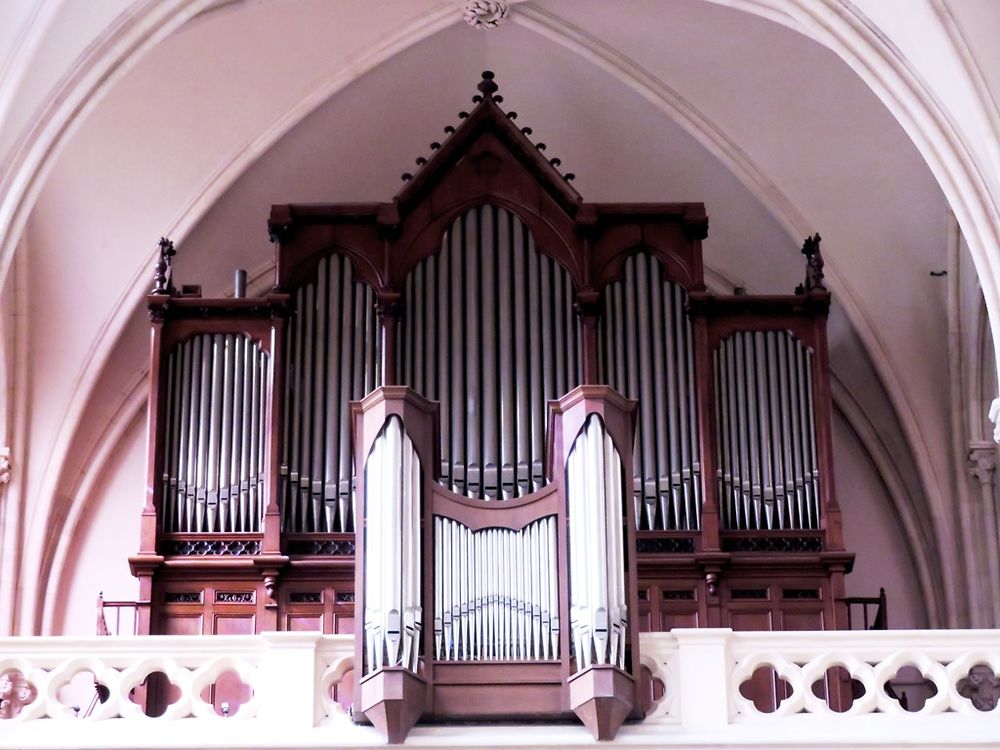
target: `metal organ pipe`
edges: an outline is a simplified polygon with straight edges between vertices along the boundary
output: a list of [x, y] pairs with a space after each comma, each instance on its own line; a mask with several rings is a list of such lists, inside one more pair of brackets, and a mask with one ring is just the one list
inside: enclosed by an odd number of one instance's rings
[[294, 292], [294, 313], [289, 323], [287, 342], [285, 406], [280, 501], [283, 529], [287, 532], [353, 532], [353, 465], [350, 442], [350, 400], [361, 398], [381, 382], [374, 294], [368, 286], [354, 280], [351, 265], [343, 256], [334, 255], [320, 259], [314, 277]]
[[399, 380], [441, 405], [441, 482], [457, 493], [485, 499], [521, 497], [544, 486], [544, 443], [548, 401], [561, 396], [580, 382], [577, 325], [573, 307], [573, 287], [569, 274], [550, 258], [538, 252], [526, 226], [510, 211], [487, 205], [471, 209], [456, 220], [443, 239], [440, 253], [421, 262], [410, 274], [404, 285], [405, 315], [400, 326]]
[[818, 467], [816, 451], [812, 383], [812, 352], [786, 331], [739, 331], [723, 340], [712, 356], [717, 392], [716, 427], [718, 438], [718, 485], [724, 526], [731, 530], [814, 529], [819, 527]]
[[261, 530], [264, 440], [261, 411], [270, 358], [256, 342], [241, 334], [200, 334], [175, 346], [167, 360], [167, 422], [161, 515], [160, 523], [163, 532], [256, 532]]
[[700, 470], [691, 328], [684, 311], [686, 296], [682, 286], [664, 280], [660, 264], [649, 254], [641, 251], [625, 261], [621, 280], [608, 286], [604, 293], [603, 313], [599, 326], [601, 379], [623, 394], [639, 401], [633, 468], [637, 528], [653, 530], [698, 529], [700, 521]]

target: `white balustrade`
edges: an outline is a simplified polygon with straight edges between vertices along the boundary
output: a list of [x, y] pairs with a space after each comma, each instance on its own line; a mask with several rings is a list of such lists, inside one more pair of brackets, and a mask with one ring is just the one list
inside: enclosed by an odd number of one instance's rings
[[[1000, 692], [992, 676], [1000, 673], [1000, 631], [884, 631], [736, 633], [726, 629], [679, 629], [670, 633], [642, 634], [642, 659], [660, 693], [644, 722], [624, 725], [616, 740], [636, 747], [776, 747], [985, 747], [1000, 740], [1000, 709], [985, 710]], [[313, 633], [270, 633], [257, 636], [178, 637], [0, 638], [0, 701], [33, 697], [11, 719], [0, 719], [0, 748], [335, 747], [382, 744], [372, 727], [354, 724], [333, 693], [349, 689], [353, 667], [353, 636], [324, 636]], [[506, 725], [501, 734], [488, 725], [417, 726], [409, 741], [428, 747], [461, 747], [541, 744], [566, 748], [593, 744], [582, 725]], [[151, 672], [162, 672], [176, 688], [161, 718], [148, 718], [129, 695]], [[907, 664], [920, 671], [931, 694], [919, 711], [906, 711], [885, 688]], [[764, 713], [739, 691], [761, 667], [773, 669], [785, 683], [777, 709]], [[226, 671], [234, 672], [248, 687], [252, 697], [225, 717], [218, 714], [205, 691]], [[832, 667], [843, 667], [861, 686], [837, 713], [812, 688]], [[108, 697], [85, 718], [71, 707], [64, 688], [85, 671], [108, 689]]]

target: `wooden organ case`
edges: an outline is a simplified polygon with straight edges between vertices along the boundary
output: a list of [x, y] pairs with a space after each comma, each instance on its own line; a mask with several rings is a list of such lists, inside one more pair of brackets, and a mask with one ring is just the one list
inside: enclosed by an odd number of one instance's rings
[[148, 484], [139, 554], [129, 561], [141, 582], [140, 630], [155, 633], [250, 633], [276, 629], [356, 634], [354, 709], [398, 742], [417, 719], [580, 717], [598, 738], [612, 737], [623, 719], [642, 717], [638, 631], [703, 626], [742, 629], [825, 629], [842, 624], [838, 601], [854, 557], [844, 550], [832, 472], [829, 377], [825, 328], [830, 298], [823, 286], [818, 236], [806, 241], [807, 283], [789, 296], [713, 295], [704, 286], [701, 246], [709, 225], [702, 204], [586, 204], [513, 114], [503, 110], [492, 74], [485, 73], [474, 102], [389, 204], [274, 205], [268, 226], [276, 248], [275, 284], [265, 296], [208, 299], [173, 288], [170, 243], [163, 241], [150, 308], [152, 338]]

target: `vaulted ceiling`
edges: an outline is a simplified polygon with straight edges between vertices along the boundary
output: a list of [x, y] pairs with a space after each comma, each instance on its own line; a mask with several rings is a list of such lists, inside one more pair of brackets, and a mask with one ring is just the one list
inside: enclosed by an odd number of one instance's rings
[[[790, 292], [802, 275], [801, 239], [819, 230], [836, 305], [830, 344], [840, 392], [893, 458], [912, 513], [936, 520], [910, 540], [950, 548], [948, 505], [953, 501], [949, 411], [947, 286], [935, 273], [949, 266], [949, 207], [939, 179], [904, 127], [852, 65], [778, 11], [781, 2], [759, 2], [758, 14], [743, 11], [747, 3], [697, 0], [538, 0], [513, 4], [509, 20], [491, 32], [463, 24], [460, 3], [429, 0], [272, 0], [66, 3], [11, 2], [30, 34], [5, 39], [16, 62], [2, 78], [0, 147], [8, 154], [5, 186], [20, 197], [3, 205], [5, 289], [17, 289], [26, 315], [27, 349], [6, 356], [12, 373], [22, 367], [22, 431], [31, 453], [23, 484], [35, 503], [24, 521], [41, 538], [72, 529], [94, 461], [106, 461], [141, 407], [147, 340], [143, 309], [156, 239], [165, 234], [177, 240], [177, 280], [202, 284], [208, 295], [228, 292], [233, 268], [246, 267], [265, 285], [273, 251], [264, 231], [268, 207], [275, 202], [387, 200], [460, 110], [467, 109], [481, 70], [494, 70], [507, 106], [576, 178], [575, 187], [592, 201], [705, 201], [711, 222], [704, 258], [718, 290], [742, 286], [753, 292]], [[977, 20], [996, 20], [996, 3], [956, 0], [953, 22], [966, 31], [990, 75], [980, 81], [989, 91], [1000, 62]], [[48, 580], [65, 550], [53, 541], [52, 551], [24, 559], [35, 587]], [[119, 53], [117, 67], [81, 64], [111, 50]], [[49, 93], [91, 91], [81, 102]], [[926, 569], [924, 577], [939, 581], [950, 573]]]

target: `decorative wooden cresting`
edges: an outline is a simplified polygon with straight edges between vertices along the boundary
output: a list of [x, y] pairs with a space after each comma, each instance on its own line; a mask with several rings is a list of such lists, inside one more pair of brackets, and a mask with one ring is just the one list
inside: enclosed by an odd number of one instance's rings
[[396, 742], [419, 720], [580, 717], [598, 738], [612, 737], [623, 720], [642, 717], [649, 690], [639, 668], [638, 631], [707, 625], [763, 630], [836, 628], [842, 619], [843, 578], [854, 558], [844, 551], [832, 470], [826, 319], [831, 298], [823, 287], [819, 236], [805, 242], [809, 276], [794, 296], [717, 296], [704, 289], [701, 243], [709, 226], [702, 204], [597, 204], [585, 202], [513, 112], [505, 111], [492, 73], [484, 73], [475, 101], [388, 203], [273, 206], [268, 227], [277, 248], [274, 288], [263, 297], [208, 299], [173, 282], [173, 245], [163, 240], [150, 299], [152, 342], [148, 486], [140, 553], [130, 560], [140, 580], [139, 632], [212, 634], [291, 630], [356, 633], [354, 710]]

